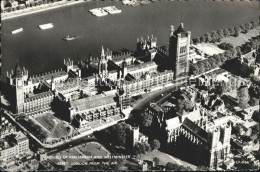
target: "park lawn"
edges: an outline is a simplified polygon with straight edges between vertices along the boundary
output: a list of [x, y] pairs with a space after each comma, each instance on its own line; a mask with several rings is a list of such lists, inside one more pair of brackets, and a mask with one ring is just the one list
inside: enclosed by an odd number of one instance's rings
[[250, 38], [255, 37], [259, 35], [260, 27], [259, 27], [256, 29], [249, 30], [247, 34], [241, 33], [240, 33], [238, 37], [231, 36], [229, 37], [223, 38], [219, 44], [224, 43], [229, 43], [233, 45], [235, 47], [240, 46], [246, 43], [247, 41], [248, 43]]
[[[65, 137], [69, 135], [74, 131], [73, 127], [72, 127], [65, 122], [57, 118], [50, 113], [47, 113], [42, 115], [34, 118], [36, 119], [34, 120], [38, 121], [42, 128], [44, 128], [50, 132], [51, 133], [47, 136], [50, 138], [60, 138]], [[70, 130], [67, 130], [67, 128], [70, 128]]]
[[188, 167], [188, 166], [193, 169], [195, 170], [196, 168], [197, 167], [193, 165], [186, 162], [182, 161], [167, 154], [160, 151], [155, 151], [157, 152], [150, 152], [146, 154], [142, 155], [141, 159], [144, 160], [148, 160], [152, 161], [154, 159], [152, 158], [158, 157], [160, 161], [159, 160], [159, 165], [165, 165], [169, 162], [171, 162], [178, 165], [182, 165]]
[[106, 151], [104, 147], [98, 143], [94, 142], [90, 142], [92, 143], [87, 143], [85, 147], [84, 148], [84, 144], [79, 146], [78, 147], [79, 150], [83, 153], [88, 156], [90, 155], [95, 156], [106, 156], [110, 154], [110, 153]]
[[225, 51], [221, 49], [215, 45], [211, 43], [200, 43], [192, 46], [199, 50], [210, 56], [213, 56], [215, 54], [219, 54], [224, 52]]

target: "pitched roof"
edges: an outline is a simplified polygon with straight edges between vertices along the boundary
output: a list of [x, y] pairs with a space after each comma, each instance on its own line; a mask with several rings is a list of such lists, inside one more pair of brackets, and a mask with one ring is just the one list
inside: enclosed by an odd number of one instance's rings
[[192, 133], [199, 137], [201, 139], [205, 141], [206, 143], [207, 141], [207, 139], [208, 133], [200, 127], [191, 121], [190, 119], [186, 118], [185, 119], [183, 123], [183, 126], [187, 129]]
[[170, 129], [179, 127], [181, 123], [180, 122], [179, 116], [178, 118], [176, 115], [176, 117], [166, 120], [167, 128]]

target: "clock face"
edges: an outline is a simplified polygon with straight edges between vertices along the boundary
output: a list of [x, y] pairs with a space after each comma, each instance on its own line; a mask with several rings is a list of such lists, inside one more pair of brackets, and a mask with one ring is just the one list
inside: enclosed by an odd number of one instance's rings
[[22, 81], [18, 81], [18, 85], [17, 83], [18, 87], [20, 87], [22, 86]]

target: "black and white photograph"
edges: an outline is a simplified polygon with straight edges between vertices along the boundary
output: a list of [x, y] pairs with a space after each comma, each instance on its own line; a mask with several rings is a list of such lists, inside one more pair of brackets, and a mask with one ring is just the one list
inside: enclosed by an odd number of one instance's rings
[[260, 153], [259, 149], [260, 139], [259, 127], [260, 119], [260, 1], [256, 0], [1, 0], [0, 47], [1, 84], [0, 171], [12, 172], [19, 171], [241, 171], [259, 171]]

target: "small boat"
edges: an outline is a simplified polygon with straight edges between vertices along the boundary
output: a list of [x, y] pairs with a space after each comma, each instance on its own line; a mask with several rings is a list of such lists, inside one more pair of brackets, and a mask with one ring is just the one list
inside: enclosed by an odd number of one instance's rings
[[66, 41], [71, 41], [77, 38], [75, 37], [77, 36], [72, 36], [68, 35], [64, 38], [62, 39]]
[[23, 28], [19, 28], [19, 29], [14, 30], [10, 33], [15, 34], [16, 34], [23, 31]]
[[39, 28], [42, 30], [53, 28], [55, 26], [51, 23], [47, 23], [49, 24], [45, 24], [39, 25]]

